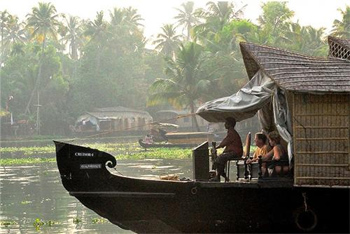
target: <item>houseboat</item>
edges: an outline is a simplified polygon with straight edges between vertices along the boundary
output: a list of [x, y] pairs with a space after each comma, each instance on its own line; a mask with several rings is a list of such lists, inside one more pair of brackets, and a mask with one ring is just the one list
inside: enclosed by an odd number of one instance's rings
[[71, 126], [73, 133], [77, 135], [87, 135], [107, 133], [112, 134], [110, 135], [123, 133], [123, 134], [135, 132], [145, 132], [149, 130], [149, 125], [153, 122], [153, 118], [149, 113], [145, 111], [132, 109], [120, 106], [116, 107], [96, 108], [91, 111], [84, 114], [78, 117], [76, 121], [74, 126]]
[[[239, 121], [252, 117], [258, 112], [261, 125], [267, 131], [277, 130], [288, 147], [289, 157], [289, 173], [282, 177], [263, 177], [261, 173], [255, 173], [253, 166], [249, 171], [244, 159], [230, 165], [238, 170], [237, 179], [229, 182], [209, 182], [210, 146], [206, 141], [193, 150], [193, 180], [177, 181], [149, 180], [122, 176], [113, 172], [112, 168], [118, 167], [116, 157], [98, 150], [55, 141], [58, 167], [64, 187], [88, 208], [120, 227], [137, 232], [165, 233], [188, 232], [194, 233], [223, 232], [310, 232], [349, 233], [350, 161], [350, 41], [329, 37], [329, 57], [324, 59], [311, 57], [275, 48], [242, 42], [240, 46], [248, 76], [250, 81], [237, 94], [208, 102], [198, 109], [197, 114], [210, 122], [222, 122], [228, 117], [234, 117]], [[242, 174], [240, 164], [245, 166]], [[261, 170], [261, 162], [256, 166]], [[250, 142], [248, 136], [245, 142]]]

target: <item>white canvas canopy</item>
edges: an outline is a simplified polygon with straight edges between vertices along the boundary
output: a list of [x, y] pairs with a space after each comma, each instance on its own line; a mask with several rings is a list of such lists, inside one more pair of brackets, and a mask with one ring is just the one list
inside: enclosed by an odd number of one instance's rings
[[236, 93], [230, 96], [221, 98], [207, 102], [197, 110], [197, 114], [206, 120], [210, 122], [224, 122], [227, 117], [234, 117], [238, 122], [245, 119], [253, 117], [259, 109], [260, 109], [264, 106], [269, 102], [275, 86], [274, 82], [267, 76], [263, 72], [259, 71], [251, 80]]
[[292, 136], [291, 119], [285, 93], [283, 89], [279, 88], [273, 80], [266, 75], [263, 71], [259, 70], [249, 82], [236, 93], [230, 96], [221, 98], [207, 102], [198, 109], [196, 113], [209, 122], [224, 122], [227, 117], [234, 117], [237, 122], [253, 117], [258, 111], [259, 115], [259, 118], [262, 128], [268, 130], [276, 128], [281, 136], [288, 144], [288, 149], [291, 161], [292, 149]]

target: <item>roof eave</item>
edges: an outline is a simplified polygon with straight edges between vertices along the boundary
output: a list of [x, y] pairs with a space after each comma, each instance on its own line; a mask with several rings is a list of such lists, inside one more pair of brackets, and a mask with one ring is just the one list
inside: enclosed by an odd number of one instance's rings
[[[243, 59], [247, 72], [250, 81], [256, 73], [260, 70], [261, 70], [266, 74], [268, 75], [270, 79], [274, 81], [274, 82], [278, 87], [282, 87], [274, 78], [273, 76], [269, 75], [269, 74], [259, 62], [259, 61], [254, 55], [247, 47], [249, 43], [245, 42], [240, 42], [240, 46]], [[250, 59], [251, 61], [251, 62], [249, 61]]]

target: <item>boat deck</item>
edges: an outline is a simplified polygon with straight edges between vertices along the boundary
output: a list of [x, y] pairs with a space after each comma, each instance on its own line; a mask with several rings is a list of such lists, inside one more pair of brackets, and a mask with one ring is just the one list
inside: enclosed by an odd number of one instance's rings
[[227, 182], [205, 182], [201, 181], [201, 187], [205, 187], [209, 188], [214, 187], [232, 187], [253, 188], [288, 188], [293, 187], [293, 178], [281, 177], [277, 177], [275, 178], [266, 178], [247, 180], [238, 180]]

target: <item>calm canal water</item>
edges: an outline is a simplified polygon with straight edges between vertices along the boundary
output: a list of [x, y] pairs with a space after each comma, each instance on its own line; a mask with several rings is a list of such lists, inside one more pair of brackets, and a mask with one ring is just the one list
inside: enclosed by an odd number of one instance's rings
[[[0, 233], [107, 233], [134, 233], [130, 231], [122, 229], [83, 206], [77, 199], [69, 195], [61, 183], [56, 163], [43, 163], [38, 165], [18, 166], [0, 166], [0, 173], [1, 204], [0, 215]], [[155, 160], [119, 161], [116, 170], [123, 175], [146, 178], [156, 179], [165, 174], [176, 174], [182, 177], [192, 178], [192, 162], [189, 158], [188, 160]]]

